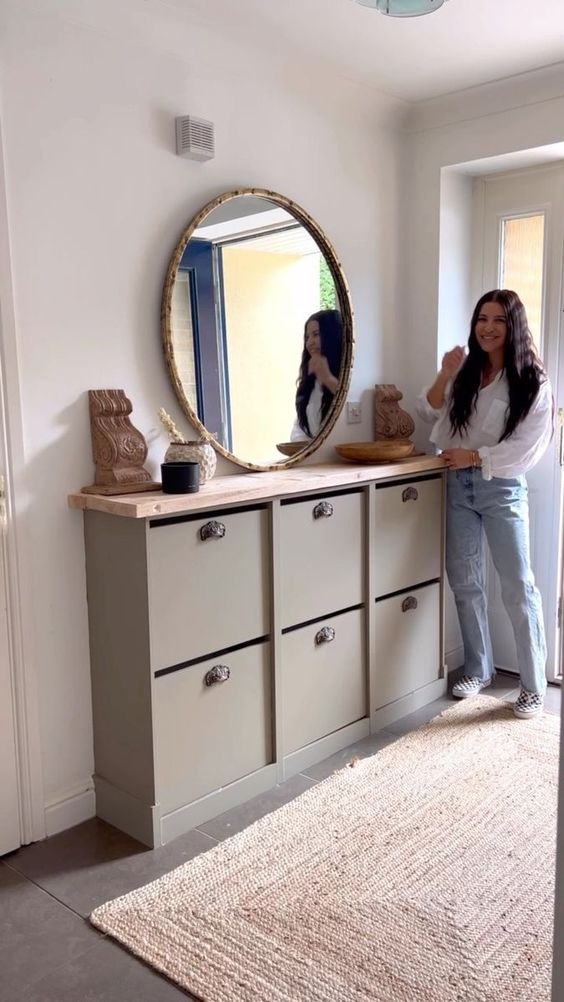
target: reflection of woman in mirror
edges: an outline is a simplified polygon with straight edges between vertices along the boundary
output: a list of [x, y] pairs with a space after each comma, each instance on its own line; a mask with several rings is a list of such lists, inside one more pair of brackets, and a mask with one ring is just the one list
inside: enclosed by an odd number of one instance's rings
[[306, 322], [304, 330], [304, 346], [297, 384], [296, 401], [296, 419], [291, 436], [292, 441], [315, 438], [331, 407], [339, 382], [343, 345], [343, 330], [341, 314], [338, 310], [328, 309], [314, 313]]

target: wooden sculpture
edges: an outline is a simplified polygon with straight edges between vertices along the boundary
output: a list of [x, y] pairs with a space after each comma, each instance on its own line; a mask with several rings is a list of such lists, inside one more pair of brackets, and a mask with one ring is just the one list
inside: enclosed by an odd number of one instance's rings
[[409, 440], [415, 429], [414, 421], [408, 413], [400, 408], [399, 401], [404, 397], [394, 384], [376, 384], [374, 400], [374, 435], [375, 439]]
[[94, 485], [82, 488], [82, 492], [111, 495], [134, 493], [159, 489], [161, 485], [153, 481], [150, 474], [143, 466], [147, 456], [147, 447], [144, 437], [131, 423], [129, 416], [133, 406], [123, 390], [89, 390], [89, 401], [92, 447], [96, 471]]

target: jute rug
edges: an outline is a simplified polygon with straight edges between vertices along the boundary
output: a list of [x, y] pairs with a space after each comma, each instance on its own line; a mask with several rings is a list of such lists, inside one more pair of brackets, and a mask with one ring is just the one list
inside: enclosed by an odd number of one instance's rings
[[204, 1002], [549, 1002], [550, 994], [559, 719], [547, 715], [532, 721], [516, 721], [508, 704], [484, 696], [455, 705], [431, 723], [368, 759], [345, 769], [226, 842], [145, 887], [96, 909], [91, 921]]

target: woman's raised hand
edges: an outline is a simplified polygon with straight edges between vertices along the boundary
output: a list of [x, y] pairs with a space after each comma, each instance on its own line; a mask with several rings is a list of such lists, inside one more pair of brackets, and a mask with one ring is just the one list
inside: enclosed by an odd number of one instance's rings
[[463, 346], [458, 346], [444, 354], [441, 366], [441, 373], [450, 379], [454, 378], [464, 361], [465, 357], [465, 350]]
[[318, 380], [334, 394], [339, 386], [339, 380], [332, 374], [327, 358], [319, 353], [312, 354], [308, 364], [308, 374], [315, 375]]
[[445, 392], [448, 385], [455, 377], [465, 358], [465, 350], [463, 346], [458, 346], [444, 354], [442, 361], [441, 368], [433, 384], [427, 392], [427, 400], [432, 407], [438, 410], [443, 407], [445, 400]]

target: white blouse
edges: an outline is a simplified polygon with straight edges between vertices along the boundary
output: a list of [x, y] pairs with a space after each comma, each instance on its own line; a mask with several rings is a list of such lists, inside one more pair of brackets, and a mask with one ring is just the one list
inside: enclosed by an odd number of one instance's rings
[[509, 438], [500, 442], [505, 425], [509, 402], [509, 385], [503, 370], [490, 384], [480, 390], [465, 434], [453, 434], [449, 416], [452, 382], [447, 383], [445, 390], [445, 402], [440, 409], [433, 408], [426, 397], [430, 387], [425, 388], [418, 399], [416, 409], [420, 417], [429, 422], [434, 422], [430, 438], [440, 451], [451, 448], [463, 448], [478, 451], [481, 458], [482, 475], [485, 480], [496, 478], [510, 479], [526, 473], [539, 461], [548, 446], [553, 433], [553, 402], [551, 386], [548, 379], [542, 384], [528, 414], [520, 423]]
[[322, 404], [323, 386], [316, 378], [306, 409], [307, 420], [311, 433], [310, 437], [300, 426], [296, 417], [291, 434], [290, 441], [299, 441], [304, 440], [309, 441], [317, 435], [321, 425], [321, 408]]

